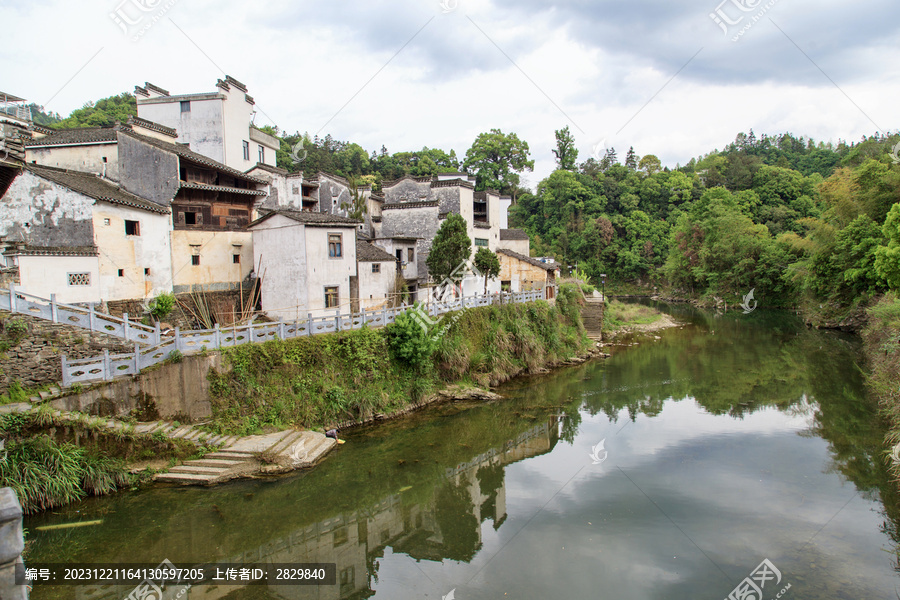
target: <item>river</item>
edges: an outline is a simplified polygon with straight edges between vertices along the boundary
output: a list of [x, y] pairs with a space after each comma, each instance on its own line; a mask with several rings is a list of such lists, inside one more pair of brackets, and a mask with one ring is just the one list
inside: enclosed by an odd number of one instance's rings
[[[716, 315], [678, 306], [667, 308], [685, 326], [618, 341], [611, 358], [514, 381], [498, 390], [505, 399], [484, 404], [449, 403], [378, 425], [347, 432], [347, 441], [314, 470], [275, 478], [234, 482], [214, 488], [154, 487], [95, 498], [26, 519], [31, 563], [126, 562], [190, 564], [201, 563], [337, 563], [334, 586], [203, 585], [177, 592], [185, 599], [489, 599], [727, 599], [733, 590], [761, 588], [763, 598], [882, 600], [898, 597], [899, 500], [886, 472], [882, 425], [864, 387], [859, 341], [853, 336], [807, 329], [789, 314], [759, 310]], [[38, 587], [31, 598], [125, 599], [131, 588], [111, 586]], [[97, 519], [101, 524], [38, 532], [38, 527]]]

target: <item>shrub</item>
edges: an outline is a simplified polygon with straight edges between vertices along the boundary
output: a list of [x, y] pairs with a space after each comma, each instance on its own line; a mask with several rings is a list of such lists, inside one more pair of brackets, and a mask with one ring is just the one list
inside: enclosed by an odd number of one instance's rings
[[[398, 361], [415, 369], [419, 370], [429, 363], [431, 357], [437, 346], [437, 340], [432, 339], [429, 331], [419, 322], [410, 315], [412, 311], [408, 310], [396, 316], [394, 323], [385, 327], [384, 332], [391, 352]], [[412, 310], [417, 310], [420, 305], [417, 303]]]
[[156, 321], [160, 321], [170, 314], [175, 305], [176, 299], [173, 293], [161, 293], [161, 294], [149, 301], [148, 308], [150, 314]]
[[13, 343], [13, 345], [17, 345], [28, 333], [28, 325], [21, 319], [13, 319], [6, 322], [4, 328], [6, 335]]

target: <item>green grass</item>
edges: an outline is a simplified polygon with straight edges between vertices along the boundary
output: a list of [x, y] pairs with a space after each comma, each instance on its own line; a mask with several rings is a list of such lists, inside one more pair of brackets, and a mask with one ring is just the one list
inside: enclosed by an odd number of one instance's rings
[[614, 300], [607, 303], [603, 326], [604, 332], [614, 332], [628, 326], [654, 323], [662, 317], [662, 313], [650, 307], [638, 304], [629, 303], [625, 303]]
[[[900, 301], [894, 293], [889, 293], [867, 310], [868, 323], [863, 332], [864, 348], [870, 368], [869, 384], [878, 399], [881, 412], [887, 419], [890, 425], [885, 444], [890, 448], [900, 442]], [[900, 465], [892, 463], [890, 469], [895, 479], [900, 483]]]

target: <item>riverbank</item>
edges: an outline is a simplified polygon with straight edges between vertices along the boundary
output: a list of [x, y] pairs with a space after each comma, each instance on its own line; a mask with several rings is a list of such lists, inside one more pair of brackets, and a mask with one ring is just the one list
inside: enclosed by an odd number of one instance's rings
[[264, 432], [268, 428], [297, 427], [316, 430], [349, 427], [399, 415], [446, 398], [449, 389], [465, 396], [466, 390], [496, 386], [522, 373], [537, 373], [597, 351], [586, 335], [579, 311], [579, 293], [576, 287], [562, 286], [554, 306], [545, 302], [475, 308], [446, 315], [427, 332], [418, 322], [401, 314], [395, 324], [376, 330], [366, 328], [329, 335], [237, 347], [224, 351], [225, 368], [209, 374], [213, 417], [207, 426], [211, 432], [246, 435]]
[[649, 333], [681, 325], [667, 314], [645, 305], [632, 303], [624, 303], [617, 300], [611, 300], [608, 305], [603, 331], [604, 339], [611, 339], [623, 334], [643, 332]]
[[900, 485], [900, 300], [892, 293], [888, 293], [867, 311], [868, 323], [863, 332], [864, 350], [869, 364], [870, 372], [868, 379], [869, 387], [877, 398], [881, 412], [889, 422], [889, 431], [886, 437], [886, 446], [898, 449], [883, 459], [890, 463], [890, 471], [895, 481]]

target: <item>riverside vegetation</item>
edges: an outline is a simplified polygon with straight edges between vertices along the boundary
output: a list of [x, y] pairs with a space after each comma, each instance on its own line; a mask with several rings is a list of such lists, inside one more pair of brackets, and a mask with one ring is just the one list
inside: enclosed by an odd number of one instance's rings
[[[381, 329], [364, 328], [340, 333], [236, 347], [224, 351], [231, 370], [210, 374], [214, 417], [211, 427], [218, 433], [254, 434], [266, 427], [295, 427], [318, 428], [401, 412], [425, 400], [428, 395], [451, 384], [475, 386], [496, 385], [520, 373], [534, 373], [584, 352], [591, 344], [586, 337], [579, 310], [580, 292], [573, 286], [562, 285], [554, 307], [545, 301], [474, 308], [447, 315], [427, 333], [407, 314], [399, 315], [396, 322]], [[441, 335], [437, 335], [447, 322], [453, 324]]]

